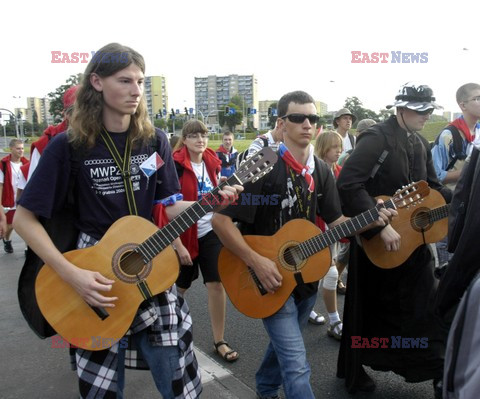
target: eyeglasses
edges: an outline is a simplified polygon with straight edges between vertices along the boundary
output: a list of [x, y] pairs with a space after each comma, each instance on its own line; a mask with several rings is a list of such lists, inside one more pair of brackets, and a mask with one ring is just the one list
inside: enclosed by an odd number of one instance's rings
[[415, 112], [419, 115], [425, 116], [426, 115], [431, 115], [433, 113], [434, 109], [426, 109], [428, 110], [420, 111], [416, 111], [415, 109]]
[[191, 139], [197, 139], [199, 137], [203, 139], [209, 138], [208, 137], [208, 133], [202, 132], [200, 133], [190, 133], [185, 136], [186, 138]]
[[299, 124], [303, 123], [307, 118], [311, 124], [315, 124], [319, 122], [320, 118], [318, 115], [314, 114], [306, 115], [307, 114], [294, 113], [280, 117], [283, 119], [287, 118], [290, 122], [294, 123]]
[[473, 98], [466, 101], [465, 102], [473, 101], [478, 102], [480, 102], [480, 96], [477, 96]]

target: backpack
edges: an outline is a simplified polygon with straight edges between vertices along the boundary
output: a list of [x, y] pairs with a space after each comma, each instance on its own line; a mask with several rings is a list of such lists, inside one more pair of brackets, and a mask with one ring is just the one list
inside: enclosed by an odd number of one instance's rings
[[[66, 204], [64, 208], [53, 213], [50, 219], [39, 217], [38, 219], [59, 251], [63, 253], [77, 248], [77, 241], [79, 232], [75, 225], [76, 214], [75, 213], [75, 190], [76, 180], [82, 161], [87, 154], [87, 150], [83, 148], [79, 149], [74, 148], [69, 143], [70, 159], [70, 173]], [[28, 246], [24, 264], [20, 273], [17, 292], [20, 308], [25, 319], [30, 327], [36, 335], [43, 339], [55, 335], [55, 331], [43, 316], [38, 306], [35, 293], [35, 282], [38, 274], [45, 262]], [[154, 151], [158, 151], [159, 147], [159, 143], [155, 135], [149, 147]]]
[[[235, 163], [235, 170], [239, 169], [241, 165], [246, 158], [248, 154], [249, 151], [248, 148], [247, 149], [239, 153], [238, 154]], [[256, 138], [260, 138], [263, 142], [263, 147], [268, 147], [268, 140], [266, 137], [262, 136], [259, 136]]]
[[[39, 221], [45, 229], [55, 245], [60, 252], [64, 252], [75, 249], [79, 233], [74, 223], [75, 218], [74, 205], [74, 193], [75, 185], [82, 158], [84, 157], [85, 151], [74, 150], [69, 143], [70, 157], [70, 174], [66, 206], [62, 209], [55, 212], [50, 219], [39, 217]], [[33, 331], [41, 338], [46, 338], [56, 334], [56, 333], [43, 316], [37, 304], [35, 293], [35, 283], [37, 275], [44, 264], [44, 263], [30, 247], [28, 247], [24, 264], [20, 273], [17, 292], [20, 308], [25, 319]]]
[[480, 274], [477, 274], [464, 294], [456, 313], [453, 322], [451, 326], [446, 349], [444, 375], [443, 383], [444, 387], [443, 398], [447, 399], [476, 397], [480, 391], [480, 347], [479, 343], [480, 337]]
[[[450, 146], [449, 152], [449, 156], [451, 159], [446, 169], [447, 171], [453, 168], [457, 160], [465, 160], [467, 156], [464, 150], [464, 141], [459, 131], [456, 127], [452, 125], [448, 125], [442, 130], [449, 130], [452, 135], [453, 145]], [[439, 143], [440, 136], [442, 132], [440, 132], [437, 136], [434, 143], [436, 145], [440, 144]]]

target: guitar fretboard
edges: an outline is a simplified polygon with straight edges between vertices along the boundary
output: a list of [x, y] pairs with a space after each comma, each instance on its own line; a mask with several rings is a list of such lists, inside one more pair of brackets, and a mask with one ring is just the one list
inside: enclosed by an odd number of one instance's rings
[[430, 222], [432, 223], [442, 219], [448, 217], [449, 207], [448, 203], [445, 205], [437, 208], [431, 209], [428, 213], [428, 217]]
[[353, 235], [370, 224], [377, 220], [379, 216], [379, 212], [381, 208], [396, 208], [394, 201], [391, 199], [386, 201], [382, 204], [378, 204], [373, 208], [362, 213], [326, 231], [325, 233], [319, 234], [299, 244], [297, 248], [299, 249], [304, 259], [306, 259], [311, 256], [343, 238]]
[[141, 254], [145, 262], [148, 262], [156, 256], [162, 251], [184, 232], [209, 212], [211, 212], [217, 205], [221, 204], [222, 198], [218, 193], [225, 185], [242, 184], [242, 181], [234, 174], [199, 200], [186, 209], [176, 217], [168, 224], [156, 232], [137, 247], [135, 251]]

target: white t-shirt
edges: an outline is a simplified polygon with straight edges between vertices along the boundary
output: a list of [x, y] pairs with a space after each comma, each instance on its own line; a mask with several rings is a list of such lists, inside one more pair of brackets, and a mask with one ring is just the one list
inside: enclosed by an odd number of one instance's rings
[[[261, 137], [257, 137], [250, 145], [248, 149], [248, 153], [247, 158], [248, 158], [258, 151], [263, 149], [265, 147], [263, 139]], [[265, 137], [268, 141], [268, 147], [272, 148], [272, 150], [276, 152], [277, 151], [280, 144], [280, 142], [275, 142], [275, 141], [271, 132], [272, 131], [268, 131], [263, 137]]]
[[347, 152], [348, 151], [353, 149], [348, 132], [345, 137], [343, 139], [343, 149], [342, 154]]
[[[15, 162], [10, 162], [12, 173], [12, 180], [11, 178], [13, 193], [14, 191], [14, 203], [15, 205], [10, 209], [14, 209], [16, 208], [16, 204], [17, 190], [19, 181], [22, 174], [20, 167], [22, 166], [22, 162], [14, 163]], [[4, 184], [4, 174], [2, 170], [0, 168], [0, 183]]]
[[29, 181], [31, 177], [37, 166], [41, 156], [37, 148], [36, 147], [30, 157], [30, 163], [28, 175], [27, 177], [27, 181]]
[[[212, 181], [211, 181], [205, 166], [205, 163], [202, 161], [201, 163], [197, 163], [191, 162], [192, 168], [195, 173], [198, 183], [198, 199], [201, 199], [202, 195], [207, 193], [211, 191], [214, 187]], [[197, 222], [198, 238], [202, 237], [212, 230], [211, 220], [214, 212], [209, 212], [204, 216]]]

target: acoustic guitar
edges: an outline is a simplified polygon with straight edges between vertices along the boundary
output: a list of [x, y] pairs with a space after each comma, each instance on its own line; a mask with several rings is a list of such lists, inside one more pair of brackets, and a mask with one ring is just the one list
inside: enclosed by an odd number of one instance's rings
[[298, 284], [318, 281], [325, 275], [331, 264], [331, 257], [329, 246], [345, 237], [353, 235], [378, 219], [380, 208], [402, 208], [415, 203], [428, 194], [430, 189], [424, 180], [411, 184], [398, 191], [393, 197], [381, 204], [322, 233], [316, 225], [304, 219], [295, 219], [288, 222], [272, 236], [263, 236], [247, 235], [243, 236], [248, 245], [259, 254], [274, 261], [283, 278], [281, 287], [273, 294], [266, 291], [252, 268], [247, 265], [239, 258], [226, 248], [222, 248], [219, 256], [218, 267], [221, 280], [231, 301], [240, 312], [252, 318], [265, 318], [275, 313], [281, 308]]
[[241, 184], [251, 181], [255, 181], [271, 171], [277, 160], [277, 155], [271, 148], [265, 147], [243, 163], [235, 173], [199, 201], [193, 204], [176, 217], [166, 226], [160, 229], [148, 220], [137, 216], [125, 216], [114, 223], [107, 231], [97, 245], [64, 253], [65, 258], [80, 268], [99, 272], [104, 276], [116, 281], [107, 295], [118, 298], [113, 308], [98, 308], [89, 306], [72, 286], [61, 279], [52, 267], [46, 264], [41, 268], [35, 283], [36, 298], [42, 314], [56, 332], [72, 345], [92, 351], [106, 349], [120, 340], [128, 330], [141, 303], [166, 290], [176, 281], [179, 271], [179, 266], [176, 254], [170, 243], [220, 203], [219, 190], [226, 185]]
[[[417, 247], [423, 244], [433, 243], [441, 240], [447, 235], [448, 229], [448, 212], [449, 206], [445, 204], [443, 196], [437, 190], [431, 190], [429, 195], [423, 199], [421, 203], [416, 206], [402, 208], [398, 210], [398, 217], [393, 219], [391, 225], [401, 235], [401, 245], [399, 251], [387, 251], [379, 233], [370, 239], [361, 238], [363, 249], [370, 260], [377, 266], [381, 268], [388, 269], [394, 268], [404, 263]], [[389, 197], [381, 196], [377, 198], [388, 199]]]

